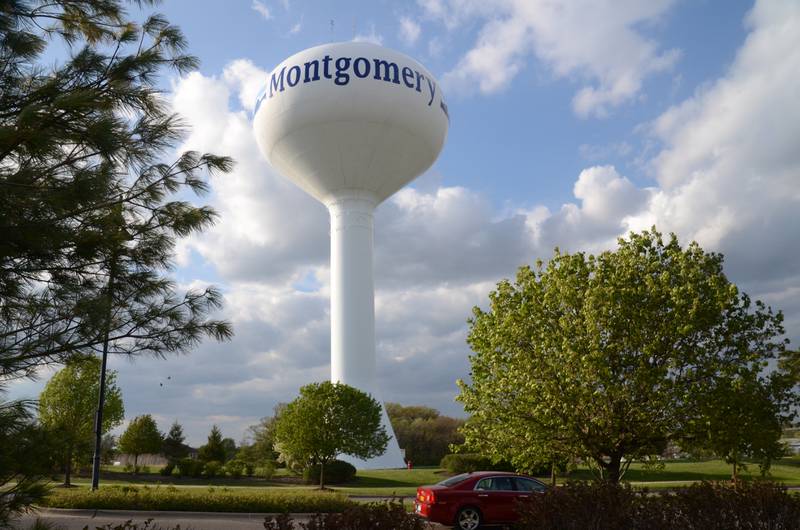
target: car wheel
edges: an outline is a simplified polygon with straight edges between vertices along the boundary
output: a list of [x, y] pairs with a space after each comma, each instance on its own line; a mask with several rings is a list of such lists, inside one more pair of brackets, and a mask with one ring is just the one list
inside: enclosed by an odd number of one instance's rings
[[482, 521], [482, 517], [480, 512], [477, 508], [471, 507], [464, 507], [459, 510], [456, 516], [456, 527], [460, 530], [475, 530], [479, 528]]

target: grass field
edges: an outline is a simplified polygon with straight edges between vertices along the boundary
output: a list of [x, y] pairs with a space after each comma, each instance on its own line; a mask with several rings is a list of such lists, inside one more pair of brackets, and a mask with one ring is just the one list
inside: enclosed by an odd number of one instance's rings
[[[195, 490], [212, 487], [223, 487], [231, 489], [244, 489], [255, 492], [278, 492], [314, 490], [315, 486], [289, 481], [285, 470], [280, 470], [273, 479], [241, 479], [221, 478], [209, 480], [203, 479], [179, 479], [152, 474], [136, 477], [108, 468], [101, 484], [105, 486], [120, 485], [173, 485], [180, 489]], [[439, 482], [448, 476], [446, 471], [433, 467], [408, 470], [360, 470], [355, 481], [344, 485], [331, 486], [331, 488], [346, 494], [356, 496], [360, 495], [369, 496], [414, 495], [418, 486]], [[720, 460], [701, 461], [670, 461], [661, 470], [645, 470], [641, 464], [633, 464], [624, 478], [633, 485], [655, 489], [683, 486], [699, 480], [726, 480], [730, 478], [731, 466]], [[800, 458], [793, 457], [783, 459], [773, 464], [770, 474], [772, 479], [790, 486], [800, 486]], [[592, 474], [587, 468], [581, 468], [558, 480], [575, 479], [592, 479]], [[759, 467], [755, 464], [749, 464], [747, 470], [739, 473], [744, 477], [759, 477]], [[83, 478], [72, 481], [80, 487], [87, 487], [90, 480]]]

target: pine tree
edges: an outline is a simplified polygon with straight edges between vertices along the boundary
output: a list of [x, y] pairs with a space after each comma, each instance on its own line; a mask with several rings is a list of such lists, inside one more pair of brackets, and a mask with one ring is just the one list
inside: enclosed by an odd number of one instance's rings
[[172, 425], [167, 435], [163, 440], [161, 452], [167, 458], [169, 462], [173, 463], [187, 456], [188, 452], [187, 446], [184, 444], [185, 438], [182, 427], [176, 420]]
[[224, 463], [226, 459], [226, 452], [221, 431], [216, 425], [213, 425], [207, 440], [206, 445], [200, 447], [198, 456], [200, 460], [205, 462], [216, 461]]
[[[181, 74], [193, 69], [198, 61], [186, 52], [184, 35], [160, 15], [152, 15], [140, 24], [132, 21], [124, 8], [153, 6], [155, 0], [5, 0], [0, 3], [0, 393], [9, 379], [30, 376], [42, 365], [100, 351], [107, 334], [110, 353], [162, 355], [187, 351], [207, 336], [222, 340], [231, 336], [229, 324], [208, 317], [222, 302], [216, 288], [182, 292], [164, 274], [171, 264], [175, 239], [208, 227], [216, 217], [212, 209], [171, 198], [178, 192], [205, 193], [205, 175], [229, 170], [233, 162], [227, 157], [187, 152], [170, 161], [168, 153], [184, 132], [179, 118], [169, 112], [157, 86], [160, 75], [169, 70]], [[24, 462], [0, 459], [0, 524], [36, 496], [35, 471]], [[28, 404], [0, 403], [4, 423], [21, 432], [32, 428]], [[17, 454], [20, 444], [32, 436], [0, 437], [0, 454]], [[17, 477], [13, 493], [6, 488], [7, 477]], [[54, 66], [52, 56], [67, 58]], [[50, 47], [64, 47], [51, 54]]]

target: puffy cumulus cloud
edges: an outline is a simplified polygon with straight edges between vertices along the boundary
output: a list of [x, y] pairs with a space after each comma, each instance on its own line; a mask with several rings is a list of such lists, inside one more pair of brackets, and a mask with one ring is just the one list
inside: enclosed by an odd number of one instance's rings
[[635, 227], [657, 224], [725, 254], [728, 270], [734, 279], [755, 286], [781, 278], [785, 287], [797, 284], [797, 265], [800, 261], [800, 248], [797, 244], [797, 228], [800, 224], [800, 98], [800, 3], [788, 1], [756, 2], [746, 21], [750, 32], [727, 73], [721, 78], [707, 85], [690, 99], [668, 110], [652, 124], [651, 131], [663, 144], [663, 148], [651, 163], [652, 171], [660, 186], [648, 210], [631, 224]]
[[585, 84], [578, 91], [573, 100], [574, 111], [580, 116], [606, 116], [612, 108], [631, 100], [638, 95], [647, 76], [670, 69], [679, 57], [679, 50], [661, 50], [658, 44], [644, 34], [643, 28], [659, 19], [674, 4], [675, 0], [655, 0], [650, 2], [606, 0], [597, 1], [547, 0], [420, 0], [420, 5], [427, 16], [443, 22], [448, 28], [455, 29], [467, 21], [478, 20], [482, 25], [475, 44], [443, 78], [444, 82], [457, 91], [477, 90], [488, 95], [505, 89], [524, 66], [531, 55], [549, 66], [555, 76], [585, 80]]
[[416, 43], [420, 36], [421, 32], [420, 24], [411, 18], [406, 16], [400, 17], [399, 35], [402, 41], [408, 46], [412, 46]]

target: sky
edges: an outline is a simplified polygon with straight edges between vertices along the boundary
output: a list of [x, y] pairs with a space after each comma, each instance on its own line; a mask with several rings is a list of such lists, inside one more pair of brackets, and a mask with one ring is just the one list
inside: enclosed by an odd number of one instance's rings
[[[379, 386], [383, 400], [434, 407], [446, 414], [463, 417], [455, 381], [469, 376], [467, 321], [473, 306], [485, 306], [491, 289], [520, 266], [551, 257], [554, 248], [595, 253], [615, 247], [617, 237], [652, 226], [725, 255], [725, 272], [742, 290], [784, 312], [787, 336], [796, 345], [800, 338], [800, 2], [793, 0], [455, 0], [302, 2], [298, 0], [172, 0], [156, 8], [182, 29], [201, 65], [197, 72], [164, 80], [165, 95], [192, 129], [176, 151], [191, 149], [229, 155], [238, 162], [233, 172], [211, 179], [212, 192], [198, 201], [213, 205], [222, 217], [210, 231], [179, 242], [175, 276], [183, 288], [217, 284], [225, 293], [223, 316], [232, 322], [236, 336], [228, 343], [206, 342], [188, 355], [167, 359], [113, 359], [129, 419], [149, 412], [165, 431], [178, 418], [191, 444], [202, 444], [213, 423], [235, 440], [280, 402], [293, 400], [300, 385], [329, 378], [329, 227], [326, 209], [280, 176], [264, 160], [253, 141], [251, 113], [269, 70], [293, 53], [328, 41], [369, 40], [413, 56], [438, 77], [447, 99], [451, 121], [445, 148], [432, 169], [377, 208], [375, 223], [376, 336]], [[49, 373], [37, 380], [14, 383], [12, 396], [36, 397]]]

